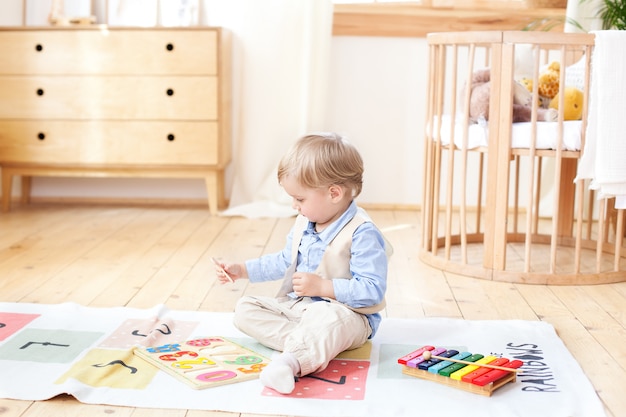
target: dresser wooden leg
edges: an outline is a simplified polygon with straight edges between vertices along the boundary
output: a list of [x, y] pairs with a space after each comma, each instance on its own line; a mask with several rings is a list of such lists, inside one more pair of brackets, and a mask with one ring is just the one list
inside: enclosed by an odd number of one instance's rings
[[220, 203], [220, 175], [216, 172], [209, 172], [205, 177], [208, 201], [209, 210], [212, 215], [218, 215], [218, 207]]
[[30, 202], [31, 191], [32, 185], [32, 177], [30, 176], [22, 176], [21, 187], [21, 200], [22, 204], [29, 204]]
[[2, 176], [2, 212], [6, 212], [10, 211], [11, 200], [12, 190], [12, 176], [10, 173], [6, 173], [3, 169]]

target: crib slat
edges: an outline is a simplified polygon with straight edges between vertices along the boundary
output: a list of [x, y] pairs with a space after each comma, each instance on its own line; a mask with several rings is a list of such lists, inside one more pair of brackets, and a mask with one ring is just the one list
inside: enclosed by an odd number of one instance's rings
[[[536, 232], [538, 228], [539, 208], [539, 203], [541, 183], [541, 163], [542, 159], [540, 156], [537, 170], [535, 172], [536, 148], [537, 116], [538, 111], [537, 107], [533, 106], [531, 117], [531, 137], [529, 151], [529, 167], [528, 171], [531, 176], [529, 183], [528, 192], [527, 226], [525, 236], [524, 267], [524, 273], [530, 273], [531, 257], [532, 234], [533, 230]], [[532, 80], [538, 79], [540, 62], [539, 48], [535, 45], [533, 48], [534, 56], [533, 71]], [[538, 101], [538, 91], [539, 83], [533, 82], [532, 95], [532, 102]], [[537, 192], [533, 194], [533, 188], [536, 188]]]
[[604, 223], [607, 215], [606, 198], [599, 199], [599, 212], [598, 233], [596, 241], [596, 273], [601, 273], [602, 250], [604, 239], [604, 230], [605, 232]]
[[588, 203], [587, 227], [586, 239], [591, 240], [593, 221], [593, 213], [594, 207], [595, 191], [590, 189]]
[[581, 256], [582, 244], [583, 208], [583, 204], [584, 194], [583, 189], [584, 181], [578, 181], [576, 185], [576, 199], [575, 204], [577, 208], [576, 221], [576, 232], [574, 257], [574, 268], [573, 272], [576, 274], [580, 273]]
[[[488, 263], [487, 267], [496, 270], [506, 270], [506, 255], [509, 187], [509, 180], [510, 142], [500, 138], [510, 138], [512, 127], [510, 122], [511, 118], [510, 99], [513, 95], [513, 84], [502, 80], [513, 80], [514, 47], [509, 44], [499, 44], [492, 47], [491, 63], [502, 63], [498, 65], [491, 65], [491, 101], [489, 111], [489, 136], [488, 181], [492, 183], [487, 188], [495, 191], [490, 205], [488, 201], [487, 207], [491, 211], [487, 214], [494, 225], [485, 231], [485, 259]], [[488, 230], [492, 230], [492, 234], [487, 234]]]
[[[433, 225], [432, 244], [433, 255], [436, 255], [438, 250], [439, 210], [441, 167], [441, 151], [442, 147], [439, 132], [441, 131], [444, 100], [444, 88], [445, 72], [436, 72], [435, 81], [435, 89], [434, 102], [435, 112], [437, 116], [436, 131], [434, 138], [436, 142], [434, 157], [434, 181], [432, 202], [433, 206], [432, 210], [433, 216], [432, 227]], [[445, 45], [442, 45], [437, 48], [436, 63], [440, 71], [444, 71], [446, 67], [446, 55], [447, 51]]]
[[424, 146], [424, 184], [422, 192], [422, 250], [429, 251], [429, 237], [432, 232], [432, 207], [430, 203], [430, 199], [432, 195], [433, 180], [434, 174], [432, 165], [434, 142], [431, 138], [433, 138], [434, 126], [433, 127], [434, 111], [434, 94], [433, 89], [435, 74], [435, 70], [436, 46], [429, 46], [429, 81], [427, 85], [427, 101], [426, 128]]
[[[467, 264], [467, 226], [466, 222], [467, 212], [467, 181], [462, 179], [461, 184], [460, 224], [461, 246], [461, 260], [462, 264]], [[468, 148], [468, 138], [470, 94], [470, 90], [466, 89], [463, 106], [463, 112], [464, 116], [463, 123], [463, 134], [461, 151], [462, 155], [461, 178], [467, 178]], [[471, 44], [469, 49], [468, 56], [468, 67], [466, 77], [466, 86], [472, 78], [472, 70], [476, 57], [475, 45]]]
[[[454, 127], [455, 119], [451, 117], [449, 122], [451, 135], [449, 142], [447, 169], [448, 169], [446, 189], [446, 205], [445, 228], [445, 259], [448, 260], [450, 259], [452, 228], [452, 214], [453, 204], [454, 180], [454, 171], [455, 149], [456, 138], [455, 136], [456, 130]], [[452, 45], [451, 52], [452, 57], [451, 64], [451, 68], [453, 68], [453, 74], [450, 80], [450, 93], [449, 97], [450, 107], [450, 114], [457, 114], [457, 98], [455, 93], [457, 90], [457, 81], [458, 57], [459, 51], [457, 45]]]
[[614, 271], [619, 271], [621, 255], [621, 250], [624, 234], [624, 215], [623, 217], [624, 210], [622, 209], [617, 210], [617, 215], [615, 231], [614, 261]]

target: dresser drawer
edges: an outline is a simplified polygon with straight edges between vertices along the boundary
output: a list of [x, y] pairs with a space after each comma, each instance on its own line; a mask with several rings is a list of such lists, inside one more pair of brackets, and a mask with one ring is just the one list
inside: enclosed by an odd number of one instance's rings
[[154, 75], [165, 74], [216, 75], [218, 70], [217, 54], [218, 42], [218, 30], [169, 29], [165, 30], [154, 30], [62, 29], [7, 31], [0, 29], [0, 74], [150, 74]]
[[163, 122], [79, 121], [75, 122], [59, 121], [12, 121], [0, 120], [0, 163], [16, 163], [73, 164], [162, 165], [167, 166], [186, 165], [219, 166], [228, 162], [220, 160], [217, 122]]
[[166, 76], [151, 76], [147, 77], [131, 76], [69, 76], [65, 77], [47, 76], [0, 76], [0, 114], [2, 118], [15, 119], [145, 119], [150, 120], [171, 119], [194, 120], [217, 120], [218, 92], [217, 77], [208, 76], [176, 77]]

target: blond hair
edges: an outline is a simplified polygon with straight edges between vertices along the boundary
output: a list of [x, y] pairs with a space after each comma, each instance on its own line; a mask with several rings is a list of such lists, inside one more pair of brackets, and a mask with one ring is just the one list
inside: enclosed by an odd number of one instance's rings
[[341, 136], [335, 133], [324, 133], [307, 135], [299, 139], [281, 160], [279, 164], [277, 173], [279, 183], [285, 176], [293, 176], [301, 185], [311, 188], [316, 188], [334, 185], [339, 185], [351, 190], [353, 198], [359, 195], [362, 189], [363, 161], [357, 149]]

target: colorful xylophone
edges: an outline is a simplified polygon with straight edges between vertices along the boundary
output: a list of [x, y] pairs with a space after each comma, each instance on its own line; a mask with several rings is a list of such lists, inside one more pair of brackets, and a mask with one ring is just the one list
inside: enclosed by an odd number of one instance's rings
[[516, 370], [524, 364], [519, 360], [511, 360], [489, 355], [475, 354], [431, 346], [424, 346], [398, 359], [398, 363], [403, 366], [402, 370], [404, 374], [439, 383], [474, 393], [489, 396], [497, 389], [510, 382], [516, 382]]

